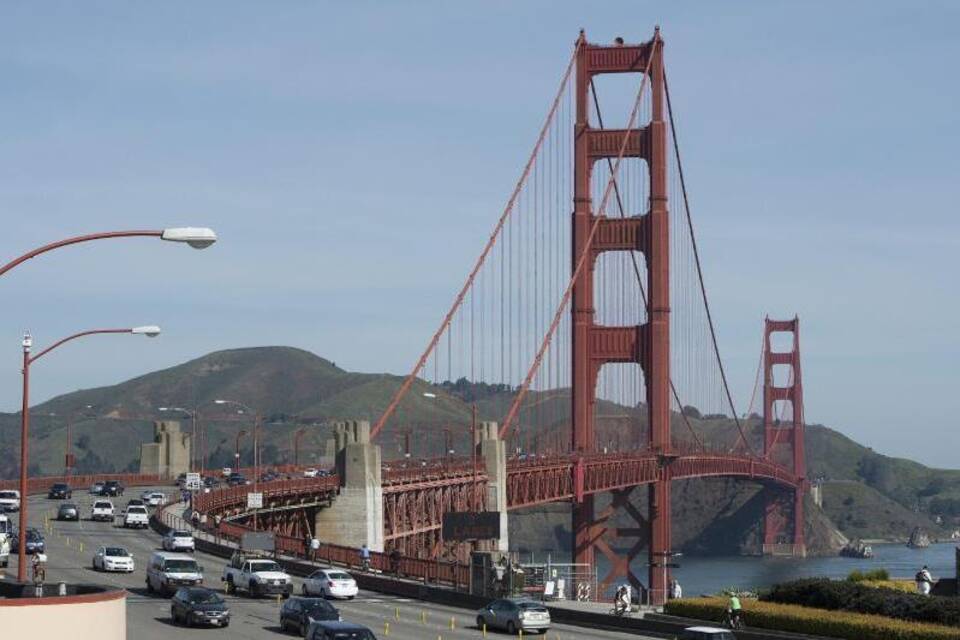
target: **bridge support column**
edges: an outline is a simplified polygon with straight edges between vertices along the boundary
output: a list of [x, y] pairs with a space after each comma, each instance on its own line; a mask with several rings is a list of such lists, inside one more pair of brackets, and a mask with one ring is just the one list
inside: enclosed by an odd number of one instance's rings
[[508, 530], [506, 449], [505, 442], [500, 439], [498, 434], [499, 430], [497, 422], [481, 422], [476, 433], [478, 452], [483, 462], [487, 475], [486, 510], [500, 512], [500, 538], [495, 541], [494, 550], [504, 552], [509, 550]]
[[384, 551], [384, 531], [383, 500], [381, 476], [381, 449], [370, 442], [370, 424], [366, 421], [347, 421], [335, 424], [336, 469], [339, 475], [341, 488], [331, 507], [317, 511], [315, 523], [315, 536], [323, 542], [353, 547], [358, 547], [365, 543], [371, 551]]

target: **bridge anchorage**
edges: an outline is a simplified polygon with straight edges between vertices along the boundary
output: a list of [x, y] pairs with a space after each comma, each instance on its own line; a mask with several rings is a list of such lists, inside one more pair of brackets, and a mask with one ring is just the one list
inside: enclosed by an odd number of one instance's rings
[[[674, 551], [671, 524], [671, 482], [691, 478], [730, 477], [761, 483], [767, 492], [763, 542], [766, 553], [802, 553], [805, 476], [797, 320], [766, 323], [764, 345], [765, 396], [763, 449], [745, 432], [734, 407], [719, 354], [695, 238], [664, 63], [664, 42], [657, 30], [647, 43], [598, 45], [580, 35], [532, 151], [499, 219], [448, 312], [375, 424], [350, 423], [339, 430], [337, 476], [268, 491], [264, 499], [279, 508], [305, 499], [311, 513], [274, 509], [260, 518], [297, 536], [318, 532], [329, 553], [346, 557], [363, 542], [373, 549], [375, 567], [396, 550], [406, 557], [405, 575], [433, 576], [455, 586], [467, 584], [469, 551], [498, 553], [507, 549], [507, 513], [551, 503], [571, 505], [570, 545], [574, 562], [608, 569], [593, 594], [601, 596], [612, 583], [629, 580], [655, 605], [666, 600]], [[605, 128], [601, 110], [605, 78], [635, 80], [627, 123], [621, 128]], [[499, 528], [484, 539], [448, 540], [444, 535], [444, 515], [484, 511]], [[401, 432], [425, 457], [380, 461], [380, 453]], [[230, 514], [231, 535], [239, 536], [243, 519], [234, 511], [243, 496], [204, 498], [208, 506]], [[770, 333], [793, 331], [794, 351], [781, 353], [770, 350]], [[731, 442], [734, 425], [740, 437], [725, 451], [703, 445], [709, 429], [728, 429], [715, 442]], [[791, 365], [790, 385], [775, 386], [774, 368]], [[789, 428], [772, 411], [785, 401], [793, 403]], [[291, 536], [283, 548], [302, 549], [303, 540]]]

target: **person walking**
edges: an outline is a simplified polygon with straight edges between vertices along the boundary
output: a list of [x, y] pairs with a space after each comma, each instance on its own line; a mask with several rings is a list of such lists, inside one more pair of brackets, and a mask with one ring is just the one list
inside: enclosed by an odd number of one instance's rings
[[933, 583], [933, 578], [928, 568], [925, 564], [921, 570], [917, 573], [915, 577], [918, 593], [925, 595], [929, 595], [932, 589]]
[[310, 544], [310, 553], [312, 562], [317, 562], [317, 558], [319, 553], [320, 545], [320, 541], [315, 537], [311, 535]]
[[669, 595], [670, 599], [678, 599], [682, 598], [682, 590], [679, 582], [675, 579], [673, 579], [670, 584], [670, 588]]

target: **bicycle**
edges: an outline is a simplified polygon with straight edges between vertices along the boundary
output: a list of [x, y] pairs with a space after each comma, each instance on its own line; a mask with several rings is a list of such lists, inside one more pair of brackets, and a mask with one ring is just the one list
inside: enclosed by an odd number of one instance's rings
[[741, 611], [734, 612], [728, 609], [725, 613], [722, 622], [723, 626], [733, 630], [739, 630], [744, 628], [744, 624]]

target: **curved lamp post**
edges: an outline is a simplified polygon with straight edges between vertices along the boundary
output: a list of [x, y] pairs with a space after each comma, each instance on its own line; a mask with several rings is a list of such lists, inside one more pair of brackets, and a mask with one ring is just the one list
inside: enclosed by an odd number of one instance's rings
[[31, 353], [33, 342], [31, 334], [25, 334], [22, 341], [23, 355], [23, 382], [21, 424], [20, 477], [20, 508], [18, 537], [18, 581], [23, 582], [26, 578], [26, 528], [28, 517], [27, 482], [29, 418], [29, 387], [30, 367], [34, 362], [63, 344], [85, 336], [104, 334], [130, 334], [157, 337], [161, 332], [160, 328], [152, 325], [120, 329], [98, 329], [85, 331], [74, 334], [60, 340], [33, 355]]
[[133, 237], [156, 237], [166, 241], [184, 243], [196, 249], [204, 249], [216, 242], [217, 237], [214, 231], [208, 228], [183, 227], [181, 228], [170, 228], [162, 230], [140, 230], [101, 232], [72, 237], [45, 245], [31, 251], [19, 257], [0, 267], [0, 276], [17, 266], [39, 255], [65, 246], [97, 240]]

